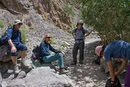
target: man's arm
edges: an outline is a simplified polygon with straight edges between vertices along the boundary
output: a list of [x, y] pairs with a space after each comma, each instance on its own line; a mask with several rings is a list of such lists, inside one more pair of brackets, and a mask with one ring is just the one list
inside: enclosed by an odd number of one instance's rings
[[113, 65], [112, 66], [112, 61], [111, 60], [107, 62], [107, 64], [109, 69], [111, 80], [111, 81], [115, 81], [115, 75]]
[[124, 70], [124, 68], [126, 65], [128, 61], [129, 60], [123, 59], [119, 59], [123, 62], [122, 63], [118, 71], [116, 72], [115, 73], [116, 77], [117, 76]]
[[75, 35], [72, 31], [72, 35], [75, 41]]
[[63, 55], [64, 57], [65, 55], [66, 54], [62, 51], [61, 51], [54, 49], [50, 44], [50, 50], [56, 53], [62, 53]]
[[87, 32], [84, 36], [83, 40], [84, 39], [85, 41], [85, 38], [92, 32]]
[[12, 35], [12, 31], [13, 33], [12, 29], [9, 29], [7, 34], [7, 38], [8, 42], [11, 47], [11, 52], [16, 52], [17, 49], [16, 48], [13, 43], [11, 39]]
[[91, 32], [87, 32], [87, 34], [85, 34], [85, 37], [89, 35], [90, 33], [91, 35]]
[[16, 52], [17, 49], [16, 48], [13, 43], [11, 39], [9, 40], [8, 41], [8, 42], [11, 47], [11, 52]]
[[50, 50], [53, 52], [58, 53], [62, 52], [61, 51], [54, 49], [50, 44], [49, 47], [50, 45]]

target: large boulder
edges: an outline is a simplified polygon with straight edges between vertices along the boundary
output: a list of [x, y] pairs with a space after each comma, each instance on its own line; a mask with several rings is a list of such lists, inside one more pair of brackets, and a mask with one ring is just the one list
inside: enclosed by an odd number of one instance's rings
[[28, 13], [28, 11], [29, 7], [30, 9], [29, 0], [0, 0], [0, 4], [1, 2], [4, 6], [5, 7], [12, 13], [15, 14], [23, 14]]
[[0, 61], [2, 62], [6, 62], [10, 60], [11, 60], [10, 55], [10, 51], [9, 53], [8, 49], [6, 45], [4, 45], [0, 47]]
[[72, 80], [65, 75], [60, 75], [56, 73], [55, 74], [55, 70], [50, 68], [49, 66], [45, 66], [43, 67], [42, 67], [34, 69], [30, 72], [29, 72], [25, 78], [23, 77], [25, 76], [24, 72], [20, 72], [17, 77], [13, 78], [14, 76], [15, 75], [11, 75], [7, 78], [5, 80], [9, 87], [75, 87], [73, 83], [72, 84]]

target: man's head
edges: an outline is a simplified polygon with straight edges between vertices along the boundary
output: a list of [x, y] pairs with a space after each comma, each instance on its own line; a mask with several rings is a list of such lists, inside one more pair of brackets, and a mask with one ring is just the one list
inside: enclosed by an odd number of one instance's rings
[[19, 29], [23, 23], [21, 23], [23, 22], [19, 20], [15, 20], [14, 23], [15, 29]]
[[103, 54], [105, 47], [106, 46], [97, 46], [95, 50], [95, 54], [101, 58], [103, 58]]
[[51, 37], [49, 33], [47, 33], [46, 35], [45, 33], [44, 39], [46, 43], [50, 44], [51, 42]]
[[83, 21], [81, 20], [80, 19], [77, 23], [77, 28], [80, 30], [81, 29], [83, 25]]

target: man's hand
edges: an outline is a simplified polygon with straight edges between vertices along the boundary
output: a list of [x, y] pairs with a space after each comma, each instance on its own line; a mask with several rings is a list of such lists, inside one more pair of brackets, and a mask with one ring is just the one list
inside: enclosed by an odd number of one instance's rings
[[11, 51], [12, 53], [17, 51], [17, 49], [13, 46], [11, 49]]
[[62, 50], [61, 52], [63, 55], [64, 57], [65, 55], [65, 54]]

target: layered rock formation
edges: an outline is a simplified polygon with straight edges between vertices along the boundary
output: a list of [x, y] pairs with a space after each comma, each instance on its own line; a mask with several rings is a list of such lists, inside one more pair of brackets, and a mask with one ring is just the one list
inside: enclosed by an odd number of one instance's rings
[[[41, 16], [43, 20], [47, 20], [47, 21], [52, 23], [61, 29], [63, 29], [67, 30], [71, 28], [72, 26], [71, 18], [66, 15], [66, 11], [65, 13], [63, 10], [64, 5], [68, 4], [64, 2], [66, 1], [64, 0], [1, 0], [0, 3], [8, 10], [13, 14], [16, 14], [21, 17], [18, 18], [21, 18], [23, 20], [25, 14], [31, 15], [32, 13], [32, 9], [33, 11], [33, 13], [36, 14], [40, 14], [40, 16]], [[27, 24], [30, 26], [31, 26], [31, 24]], [[31, 10], [31, 14], [30, 12]]]

